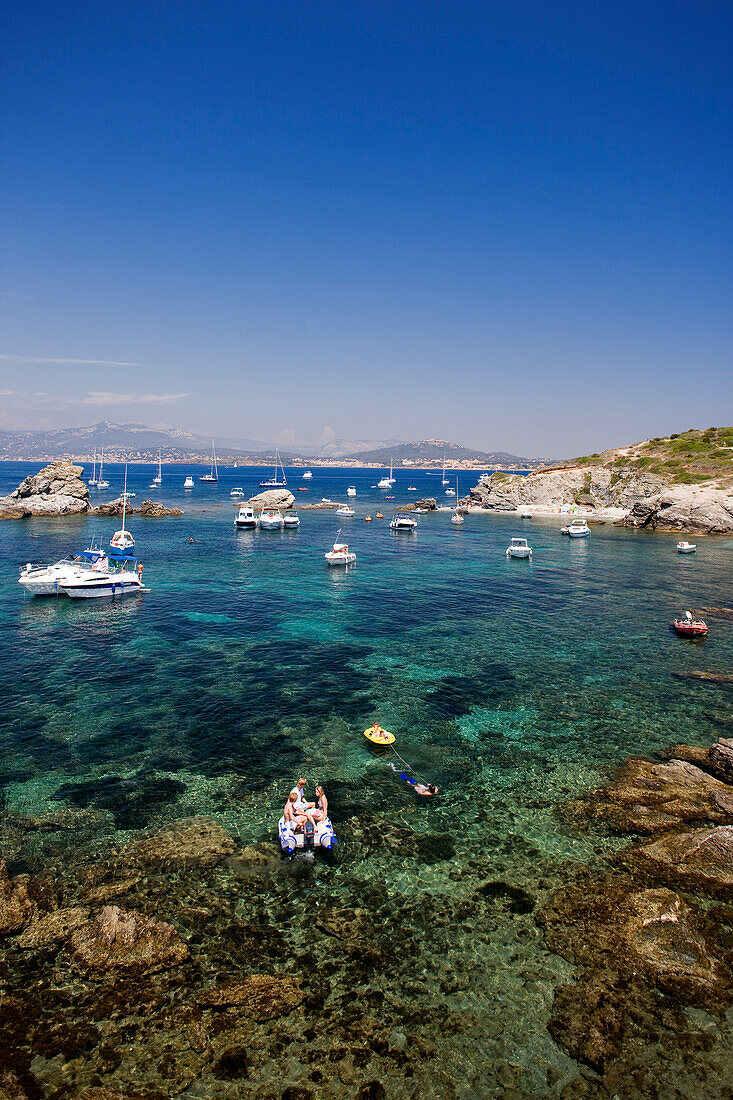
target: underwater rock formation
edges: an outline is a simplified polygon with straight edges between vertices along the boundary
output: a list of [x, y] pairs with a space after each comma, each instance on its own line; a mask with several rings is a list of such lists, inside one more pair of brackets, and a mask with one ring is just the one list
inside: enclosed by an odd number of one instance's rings
[[256, 974], [243, 979], [230, 980], [198, 994], [196, 1000], [201, 1007], [216, 1008], [236, 1006], [243, 1015], [253, 1020], [262, 1021], [288, 1014], [301, 1004], [304, 998], [299, 978], [280, 978], [262, 974]]
[[666, 834], [631, 849], [625, 855], [630, 866], [640, 868], [664, 881], [672, 882], [686, 888], [696, 887], [716, 897], [733, 899], [733, 826], [724, 825], [711, 828], [699, 829], [692, 832]]
[[93, 920], [88, 920], [73, 932], [69, 942], [69, 951], [77, 965], [83, 969], [106, 972], [120, 970], [138, 973], [150, 973], [177, 965], [188, 956], [188, 948], [172, 925], [147, 917], [136, 911], [120, 909], [116, 906], [106, 906]]
[[34, 949], [56, 943], [61, 943], [68, 939], [74, 930], [87, 922], [89, 915], [89, 909], [85, 907], [71, 907], [73, 908], [59, 909], [45, 914], [28, 925], [15, 941], [18, 946], [25, 949]]
[[36, 910], [35, 903], [29, 898], [28, 893], [29, 875], [21, 875], [11, 879], [8, 875], [6, 863], [0, 858], [0, 937], [18, 932], [30, 922]]
[[127, 863], [141, 863], [153, 865], [197, 866], [211, 866], [236, 851], [236, 845], [230, 835], [216, 820], [203, 816], [198, 816], [175, 821], [161, 829], [156, 830], [127, 846], [123, 853], [123, 860]]

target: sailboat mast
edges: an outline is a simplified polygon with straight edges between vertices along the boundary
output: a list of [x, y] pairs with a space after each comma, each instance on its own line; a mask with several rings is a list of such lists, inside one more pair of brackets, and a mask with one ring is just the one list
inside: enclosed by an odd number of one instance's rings
[[127, 464], [125, 464], [124, 486], [123, 495], [123, 505], [122, 528], [124, 532], [125, 526], [126, 509], [127, 493], [126, 485], [127, 483]]

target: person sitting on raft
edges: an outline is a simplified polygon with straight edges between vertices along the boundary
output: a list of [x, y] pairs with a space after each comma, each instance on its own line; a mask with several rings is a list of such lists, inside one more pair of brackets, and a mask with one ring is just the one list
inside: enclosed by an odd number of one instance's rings
[[400, 777], [413, 787], [414, 793], [424, 796], [429, 796], [437, 794], [439, 790], [438, 786], [434, 784], [422, 784], [412, 777], [410, 777], [403, 773]]
[[389, 741], [390, 734], [377, 723], [375, 723], [369, 731], [372, 739], [382, 741]]
[[305, 788], [308, 781], [304, 778], [300, 778], [297, 782], [296, 786], [292, 789], [290, 797], [294, 799], [295, 810], [309, 820], [315, 825], [317, 819], [314, 815], [314, 811], [316, 803], [308, 801], [305, 796]]
[[317, 785], [315, 789], [316, 794], [316, 798], [312, 812], [313, 818], [317, 821], [325, 821], [328, 816], [328, 801], [324, 789], [322, 785]]
[[291, 792], [285, 805], [283, 815], [285, 821], [295, 829], [303, 826], [307, 819], [306, 814], [297, 809], [296, 796], [295, 792]]

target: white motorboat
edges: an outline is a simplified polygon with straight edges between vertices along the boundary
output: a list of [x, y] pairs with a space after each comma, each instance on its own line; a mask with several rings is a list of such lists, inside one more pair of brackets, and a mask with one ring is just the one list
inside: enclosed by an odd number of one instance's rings
[[682, 541], [677, 544], [676, 548], [678, 553], [687, 554], [696, 552], [696, 544], [693, 544], [686, 541]]
[[189, 475], [185, 478], [184, 485], [184, 489], [193, 489], [194, 485], [193, 476]]
[[577, 538], [590, 536], [591, 532], [589, 527], [584, 519], [573, 519], [570, 524], [560, 529], [562, 534]]
[[417, 488], [414, 486], [408, 486], [407, 489], [407, 491], [417, 491]]
[[120, 496], [126, 500], [129, 500], [136, 497], [136, 493], [132, 491], [126, 491]]
[[302, 479], [307, 480], [309, 480], [313, 478], [313, 474], [310, 470], [306, 470], [302, 475]]
[[347, 489], [347, 497], [357, 497], [357, 491], [355, 486], [349, 486]]
[[393, 476], [393, 464], [391, 459], [390, 464], [390, 472], [389, 477], [382, 477], [377, 484], [377, 487], [383, 489], [390, 489], [394, 483], [395, 485], [395, 480]]
[[[60, 591], [72, 598], [97, 598], [106, 597], [113, 598], [140, 593], [145, 591], [142, 581], [135, 570], [136, 559], [120, 555], [117, 559], [102, 557], [97, 560], [89, 571], [59, 583]], [[132, 564], [132, 569], [125, 568]]]
[[122, 526], [120, 530], [116, 531], [110, 541], [109, 545], [111, 550], [116, 553], [125, 553], [129, 550], [134, 548], [135, 544], [133, 536], [125, 529], [126, 507], [129, 498], [135, 495], [126, 491], [127, 473], [127, 463], [125, 466], [124, 485], [125, 487], [122, 496], [123, 503]]
[[417, 528], [418, 522], [413, 516], [405, 512], [396, 512], [389, 525], [391, 530], [395, 531], [412, 532]]
[[88, 486], [97, 486], [98, 482], [96, 471], [97, 456], [96, 448], [94, 452], [93, 467], [92, 478], [88, 480]]
[[230, 498], [244, 498], [245, 495], [243, 487], [233, 487], [230, 492]]
[[300, 519], [296, 512], [286, 512], [283, 517], [283, 524], [286, 529], [294, 529], [300, 527]]
[[72, 554], [51, 565], [27, 563], [20, 571], [18, 581], [27, 593], [32, 596], [45, 596], [63, 594], [60, 585], [65, 582], [70, 582], [87, 573], [95, 562], [103, 556], [101, 551], [91, 546], [81, 554]]
[[249, 505], [241, 505], [234, 521], [237, 528], [248, 529], [253, 529], [257, 527], [259, 522], [253, 508]]
[[259, 522], [260, 529], [269, 530], [281, 530], [284, 526], [284, 522], [283, 517], [280, 511], [273, 509], [265, 509], [260, 513]]
[[355, 511], [347, 504], [341, 506], [337, 509], [335, 514], [340, 516], [351, 517], [355, 515]]
[[529, 546], [526, 538], [517, 537], [519, 538], [511, 538], [510, 545], [506, 551], [507, 558], [531, 559], [532, 555], [532, 548]]
[[[287, 486], [287, 481], [285, 475], [284, 468], [281, 462], [278, 449], [276, 449], [274, 473], [272, 477], [265, 481], [259, 482], [260, 488], [282, 488]], [[278, 478], [278, 467], [281, 472], [281, 478]]]
[[449, 488], [445, 490], [445, 495], [450, 496], [456, 496], [456, 490], [452, 489], [453, 488]]
[[321, 503], [330, 504], [334, 502], [329, 498], [321, 498]]
[[530, 519], [534, 518], [534, 514], [529, 511], [523, 511], [519, 514], [521, 519]]
[[154, 478], [149, 487], [151, 488], [155, 488], [159, 487], [162, 483], [162, 472], [161, 451], [159, 448], [158, 465], [158, 474]]
[[464, 525], [464, 518], [461, 514], [456, 511], [453, 514], [451, 518], [451, 522], [456, 525]]
[[214, 441], [212, 439], [212, 459], [210, 473], [199, 477], [199, 482], [210, 483], [218, 483], [218, 469], [215, 451]]
[[102, 449], [100, 458], [99, 473], [97, 483], [97, 488], [100, 490], [105, 490], [109, 488], [109, 481], [104, 479], [103, 470], [103, 466], [104, 450]]
[[339, 542], [338, 537], [340, 534], [340, 529], [331, 551], [327, 552], [324, 556], [326, 561], [329, 566], [347, 566], [356, 562], [356, 554], [349, 550], [348, 544]]

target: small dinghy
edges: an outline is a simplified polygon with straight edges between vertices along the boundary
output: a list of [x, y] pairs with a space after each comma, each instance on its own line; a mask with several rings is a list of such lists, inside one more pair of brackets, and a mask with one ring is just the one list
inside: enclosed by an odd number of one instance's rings
[[395, 735], [384, 729], [377, 723], [364, 731], [364, 736], [373, 744], [379, 746], [386, 746], [394, 744], [396, 740]]
[[356, 562], [356, 554], [349, 550], [348, 544], [342, 543], [338, 541], [339, 532], [331, 550], [324, 555], [326, 563], [330, 566], [347, 566]]
[[684, 637], [702, 637], [708, 634], [708, 625], [702, 620], [693, 620], [691, 611], [687, 610], [683, 619], [675, 619], [672, 624], [674, 629], [679, 636]]
[[288, 855], [292, 855], [299, 851], [312, 855], [317, 848], [329, 851], [334, 849], [338, 843], [336, 835], [329, 818], [314, 824], [310, 821], [306, 821], [303, 826], [294, 826], [281, 817], [278, 824], [278, 835], [282, 851]]
[[696, 544], [693, 544], [686, 541], [678, 542], [676, 548], [678, 553], [687, 554], [696, 552]]

